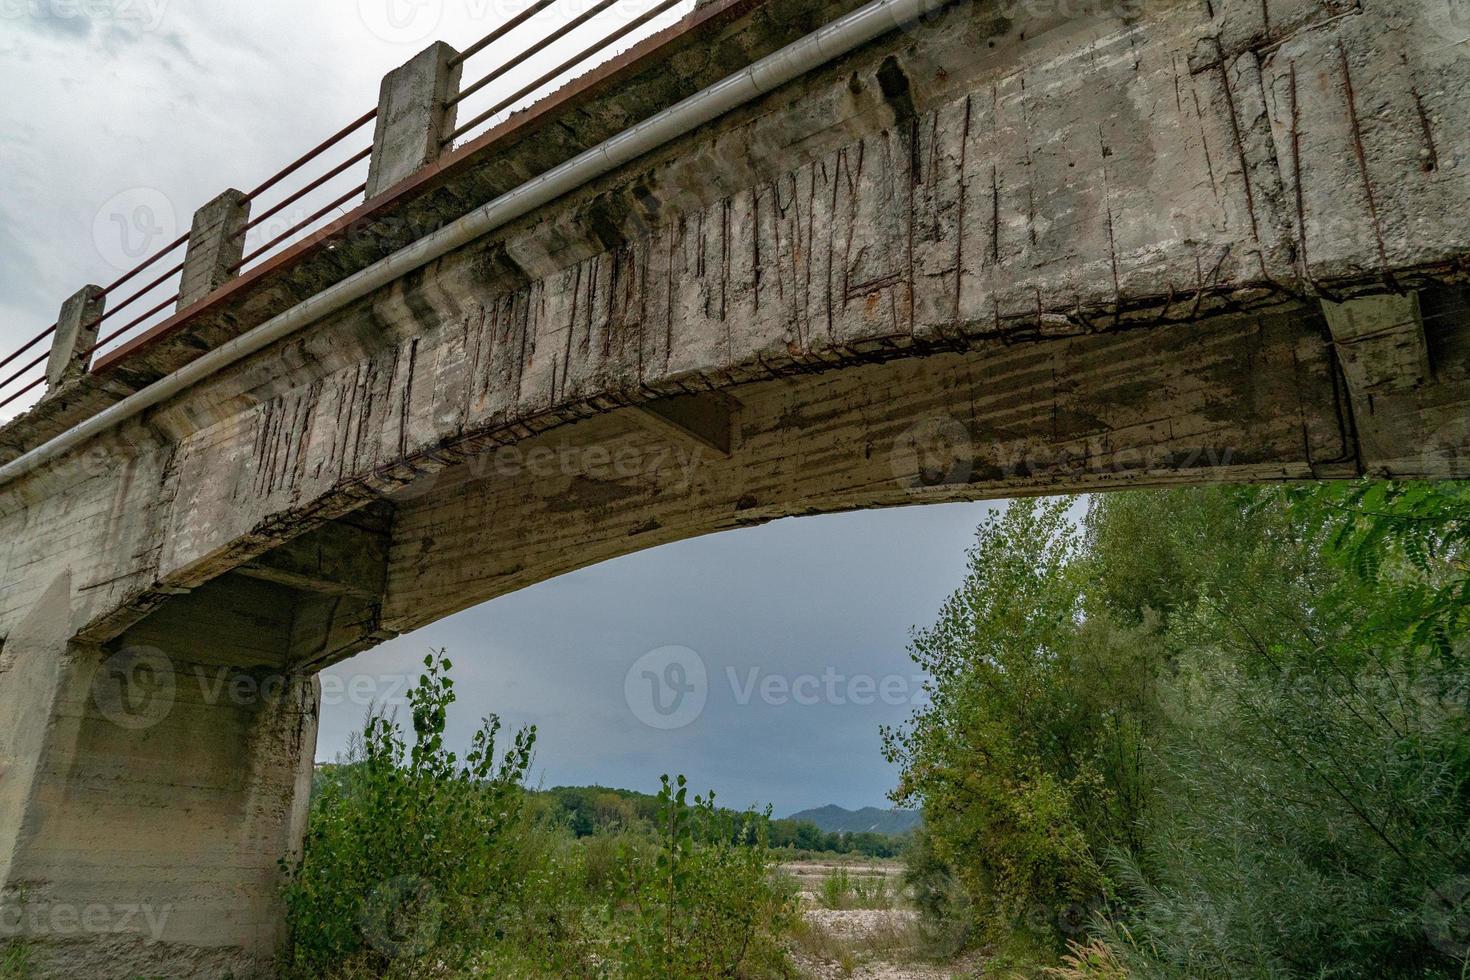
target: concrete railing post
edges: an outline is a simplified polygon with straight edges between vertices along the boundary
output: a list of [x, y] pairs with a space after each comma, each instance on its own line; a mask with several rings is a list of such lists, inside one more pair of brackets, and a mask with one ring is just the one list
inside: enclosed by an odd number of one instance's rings
[[96, 342], [99, 325], [105, 309], [105, 294], [100, 286], [88, 285], [65, 301], [60, 312], [46, 371], [47, 391], [54, 390], [61, 385], [85, 374], [90, 364], [90, 349]]
[[437, 42], [385, 77], [382, 84], [366, 194], [368, 198], [375, 197], [439, 158], [456, 124], [457, 110], [450, 102], [459, 93], [462, 65], [450, 65], [459, 53], [447, 44]]
[[244, 229], [249, 220], [250, 200], [241, 191], [229, 189], [198, 210], [194, 216], [183, 268], [177, 309], [182, 310], [202, 299], [237, 275], [237, 267], [243, 257], [245, 240]]

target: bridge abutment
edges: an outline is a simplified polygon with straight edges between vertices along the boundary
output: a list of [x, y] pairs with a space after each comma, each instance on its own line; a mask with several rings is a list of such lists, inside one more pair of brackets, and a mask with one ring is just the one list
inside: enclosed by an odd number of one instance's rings
[[283, 936], [279, 861], [299, 848], [305, 828], [319, 704], [317, 684], [310, 676], [236, 664], [249, 647], [269, 638], [272, 628], [248, 630], [210, 597], [180, 597], [178, 607], [112, 645], [70, 642], [64, 634], [71, 617], [69, 576], [60, 576], [0, 652], [0, 736], [7, 766], [1, 783], [0, 932], [23, 945], [40, 977], [268, 977]]

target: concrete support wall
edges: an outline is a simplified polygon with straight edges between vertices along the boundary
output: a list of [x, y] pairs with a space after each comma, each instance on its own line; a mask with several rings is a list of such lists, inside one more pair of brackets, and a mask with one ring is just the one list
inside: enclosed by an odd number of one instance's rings
[[64, 575], [51, 586], [0, 654], [0, 749], [8, 764], [0, 789], [0, 933], [26, 943], [41, 976], [130, 980], [140, 977], [243, 978], [268, 976], [282, 936], [278, 861], [298, 847], [304, 831], [318, 710], [315, 680], [264, 664], [284, 636], [269, 620], [268, 596], [247, 589], [188, 598], [117, 643], [102, 647], [68, 641], [70, 580]]

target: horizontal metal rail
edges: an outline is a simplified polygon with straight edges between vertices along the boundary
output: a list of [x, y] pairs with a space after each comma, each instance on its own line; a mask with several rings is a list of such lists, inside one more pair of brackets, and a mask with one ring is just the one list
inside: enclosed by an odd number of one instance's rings
[[[687, 1], [685, 0], [665, 0], [657, 6], [591, 46], [583, 50], [491, 107], [457, 128], [445, 142], [450, 143], [519, 102], [523, 99], [586, 61], [593, 55], [603, 50], [667, 11]], [[598, 12], [596, 7], [587, 16]]]
[[5, 407], [31, 391], [38, 387], [46, 381], [45, 375], [42, 375], [23, 388], [9, 396], [0, 402], [0, 408]]
[[601, 0], [596, 5], [503, 63], [494, 70], [476, 82], [465, 88], [451, 101], [451, 105], [456, 105], [477, 93], [487, 85], [511, 71], [615, 5], [622, 0]]
[[273, 207], [254, 218], [234, 237], [241, 237], [264, 222], [357, 164], [369, 158], [373, 148], [369, 146], [287, 197]]
[[120, 301], [114, 306], [110, 306], [103, 315], [99, 318], [98, 323], [104, 322], [125, 308], [148, 294], [174, 276], [180, 274], [183, 270], [185, 263], [181, 261], [144, 287], [140, 288], [126, 299]]
[[0, 381], [0, 390], [19, 380], [23, 379], [28, 372], [46, 363], [50, 356], [50, 351], [46, 351], [2, 381]]
[[189, 235], [186, 233], [143, 262], [103, 289], [103, 294], [107, 295], [133, 279], [155, 263], [187, 243]]
[[135, 327], [157, 314], [162, 312], [170, 306], [176, 304], [181, 294], [175, 293], [122, 327], [118, 328], [112, 333], [102, 337], [78, 355], [84, 358], [89, 356], [102, 347], [122, 337]]
[[312, 149], [254, 189], [246, 195], [252, 200], [273, 187], [282, 180], [325, 152], [368, 123], [376, 119], [379, 110], [375, 107]]
[[335, 200], [251, 252], [243, 256], [241, 260], [230, 267], [230, 272], [237, 272], [245, 265], [268, 252], [278, 245], [310, 226], [332, 211], [340, 208], [353, 198], [361, 194], [365, 194], [367, 185], [364, 183], [353, 188]]
[[491, 32], [449, 61], [450, 67], [457, 67], [483, 51], [491, 45], [535, 16], [555, 4], [559, 0], [541, 0]]
[[57, 330], [59, 323], [52, 325], [5, 358], [0, 364], [0, 368], [5, 367], [29, 350], [48, 338]]

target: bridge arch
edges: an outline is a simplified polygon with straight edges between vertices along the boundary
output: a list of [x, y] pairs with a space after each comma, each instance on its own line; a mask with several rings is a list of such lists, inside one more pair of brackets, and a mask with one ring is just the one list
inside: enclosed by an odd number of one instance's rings
[[[1437, 0], [1322, 4], [1280, 0], [1179, 1], [1124, 13], [999, 15], [987, 2], [899, 31], [425, 266], [188, 388], [50, 466], [0, 487], [0, 710], [9, 779], [0, 782], [0, 884], [43, 909], [148, 905], [165, 918], [155, 934], [40, 933], [55, 970], [71, 975], [250, 975], [279, 941], [276, 861], [299, 841], [315, 731], [314, 673], [327, 664], [480, 602], [593, 562], [686, 537], [796, 514], [1133, 486], [1359, 476], [1461, 478], [1470, 473], [1470, 341], [1461, 273], [1470, 248], [1459, 224], [1470, 185], [1426, 169], [1414, 148], [1428, 136], [1447, 167], [1465, 142], [1470, 71], [1456, 47], [1432, 40]], [[213, 315], [47, 402], [0, 434], [8, 461], [84, 413], [307, 296], [373, 243], [315, 255], [272, 295], [219, 296]], [[198, 668], [231, 670], [245, 696], [177, 683]], [[749, 12], [718, 27], [737, 51], [772, 24]], [[479, 201], [488, 177], [463, 173], [437, 192]], [[505, 165], [534, 173], [541, 144]], [[1395, 106], [1364, 122], [1355, 105]]]

